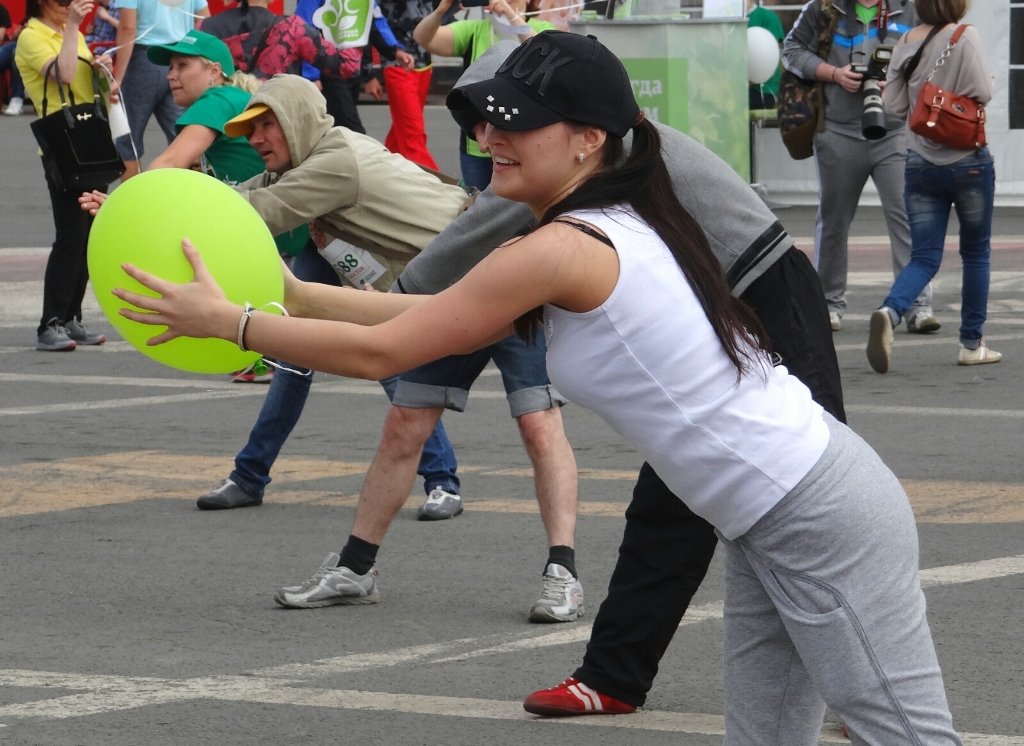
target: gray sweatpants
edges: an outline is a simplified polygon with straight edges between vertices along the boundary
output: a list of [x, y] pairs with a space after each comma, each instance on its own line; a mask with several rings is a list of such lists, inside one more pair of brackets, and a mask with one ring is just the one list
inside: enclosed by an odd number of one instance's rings
[[[889, 234], [894, 279], [911, 260], [911, 238], [904, 199], [904, 176], [906, 156], [906, 144], [903, 130], [896, 131], [877, 141], [861, 140], [825, 129], [814, 136], [814, 154], [818, 177], [820, 201], [816, 224], [815, 249], [815, 264], [830, 311], [842, 314], [846, 307], [845, 295], [847, 283], [849, 229], [856, 212], [858, 201], [870, 175], [877, 187]], [[904, 316], [908, 321], [922, 309], [931, 310], [932, 287], [928, 284]]]
[[853, 744], [933, 746], [962, 746], [955, 733], [925, 612], [925, 600], [919, 581], [917, 532], [909, 501], [896, 478], [861, 437], [826, 414], [832, 438], [819, 462], [789, 495], [737, 540], [723, 542], [725, 549], [724, 679], [726, 733], [725, 746], [812, 746], [817, 743], [826, 702], [848, 728]]

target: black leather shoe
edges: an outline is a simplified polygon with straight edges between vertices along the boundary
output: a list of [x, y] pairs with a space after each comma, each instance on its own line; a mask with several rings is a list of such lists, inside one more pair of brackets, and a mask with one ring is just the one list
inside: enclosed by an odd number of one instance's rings
[[223, 510], [228, 509], [260, 506], [263, 498], [251, 496], [245, 492], [235, 483], [230, 479], [225, 479], [217, 488], [197, 499], [197, 507], [201, 510]]

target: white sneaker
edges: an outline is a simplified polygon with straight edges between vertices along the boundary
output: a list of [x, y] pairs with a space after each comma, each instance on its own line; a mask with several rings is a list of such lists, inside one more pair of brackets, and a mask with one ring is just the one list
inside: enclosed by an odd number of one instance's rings
[[22, 114], [24, 106], [23, 98], [18, 97], [12, 97], [7, 107], [2, 114], [9, 116], [17, 116]]
[[536, 623], [567, 622], [575, 620], [585, 613], [584, 598], [581, 583], [564, 566], [554, 563], [548, 563], [543, 576], [544, 585], [541, 596], [530, 610], [529, 621]]
[[907, 323], [907, 330], [909, 333], [924, 334], [933, 333], [937, 331], [941, 328], [940, 322], [935, 318], [930, 309], [925, 309], [914, 315]]
[[432, 490], [424, 503], [417, 511], [416, 518], [421, 521], [433, 521], [449, 519], [459, 515], [463, 512], [462, 498], [458, 494], [450, 492], [438, 487]]
[[834, 311], [829, 311], [830, 326], [832, 331], [837, 332], [841, 330], [841, 317], [839, 313]]
[[978, 348], [973, 350], [969, 350], [962, 346], [959, 351], [958, 362], [959, 365], [972, 365], [994, 363], [999, 362], [1002, 357], [1001, 353], [992, 350], [986, 347], [983, 341]]
[[889, 369], [893, 334], [893, 328], [891, 318], [886, 308], [882, 307], [872, 313], [870, 318], [869, 337], [866, 352], [871, 367], [878, 373], [885, 373]]

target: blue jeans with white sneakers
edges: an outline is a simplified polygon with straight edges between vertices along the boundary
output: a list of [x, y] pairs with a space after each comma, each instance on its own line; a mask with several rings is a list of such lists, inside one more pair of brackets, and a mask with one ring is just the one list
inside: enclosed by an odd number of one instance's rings
[[990, 270], [990, 241], [993, 212], [995, 177], [993, 160], [986, 146], [950, 165], [940, 166], [931, 163], [914, 151], [908, 151], [905, 176], [905, 198], [912, 239], [911, 261], [898, 275], [883, 305], [890, 310], [895, 324], [938, 271], [942, 258], [950, 209], [955, 208], [960, 226], [960, 252], [963, 268], [960, 342], [966, 349], [977, 349], [981, 341], [983, 324], [986, 318]]

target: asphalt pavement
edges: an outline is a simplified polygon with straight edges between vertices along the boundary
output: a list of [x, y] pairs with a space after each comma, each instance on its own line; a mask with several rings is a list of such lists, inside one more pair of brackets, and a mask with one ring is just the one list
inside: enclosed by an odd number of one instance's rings
[[[633, 716], [538, 720], [520, 710], [525, 694], [561, 681], [577, 666], [613, 566], [639, 456], [595, 416], [572, 404], [562, 410], [581, 473], [577, 558], [589, 610], [578, 623], [532, 626], [525, 617], [540, 588], [546, 545], [534, 498], [532, 472], [493, 368], [480, 378], [464, 414], [448, 413], [444, 421], [459, 458], [467, 512], [450, 522], [417, 523], [412, 509], [423, 499], [420, 484], [388, 534], [379, 556], [381, 604], [289, 612], [273, 604], [274, 587], [306, 579], [346, 539], [360, 485], [376, 448], [388, 402], [377, 385], [318, 375], [306, 411], [282, 453], [262, 508], [201, 514], [193, 500], [227, 476], [261, 405], [265, 388], [163, 368], [120, 341], [89, 295], [85, 322], [109, 336], [108, 344], [64, 355], [33, 350], [48, 243], [52, 242], [52, 217], [27, 118], [0, 118], [0, 669], [0, 742], [13, 745], [339, 743], [518, 745], [522, 743], [710, 745], [721, 742], [721, 565], [717, 558], [667, 653], [645, 709]], [[926, 338], [897, 332], [892, 372], [872, 373], [864, 355], [868, 317], [891, 283], [889, 252], [878, 210], [863, 209], [852, 230], [849, 310], [836, 340], [851, 426], [872, 444], [905, 485], [917, 515], [929, 616], [956, 725], [971, 746], [1024, 746], [1024, 478], [1021, 466], [1024, 390], [1024, 210], [997, 211], [987, 340], [1005, 359], [995, 366], [956, 366], [960, 265], [952, 244], [936, 283], [935, 309], [944, 327]], [[430, 148], [444, 171], [457, 172], [456, 130], [442, 109], [427, 111]], [[777, 214], [802, 248], [812, 249], [813, 209], [792, 207]], [[387, 107], [361, 107], [370, 134], [383, 140], [388, 124]], [[161, 150], [161, 135], [151, 127], [146, 143], [147, 159]], [[830, 717], [822, 741], [844, 741]]]

